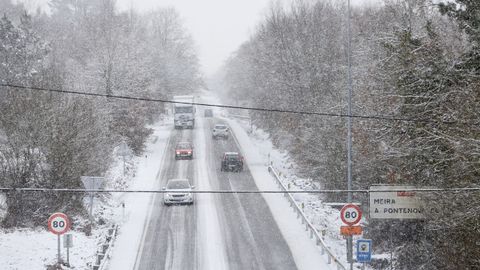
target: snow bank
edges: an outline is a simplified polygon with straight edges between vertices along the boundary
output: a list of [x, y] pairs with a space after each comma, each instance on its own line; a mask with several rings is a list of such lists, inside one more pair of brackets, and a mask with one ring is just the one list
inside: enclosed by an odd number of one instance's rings
[[[335, 264], [327, 264], [327, 257], [321, 255], [320, 251], [313, 240], [310, 239], [286, 200], [280, 194], [262, 194], [266, 201], [281, 231], [291, 250], [292, 254], [299, 269], [335, 269]], [[279, 190], [272, 177], [267, 170], [268, 159], [261, 155], [259, 151], [258, 145], [254, 144], [246, 132], [236, 121], [226, 118], [225, 120], [230, 126], [245, 158], [248, 166], [259, 190]]]
[[[138, 249], [142, 241], [142, 228], [146, 227], [147, 216], [149, 212], [153, 194], [139, 193], [128, 193], [121, 198], [125, 205], [125, 209], [118, 208], [122, 211], [119, 222], [121, 226], [120, 227], [118, 236], [113, 248], [112, 257], [107, 268], [117, 270], [126, 269], [130, 270], [134, 268], [136, 258]], [[146, 148], [144, 155], [138, 162], [138, 167], [136, 176], [134, 177], [132, 185], [127, 189], [131, 190], [146, 190], [159, 189], [157, 178], [157, 174], [163, 165], [164, 155], [166, 151], [158, 151], [158, 149], [166, 149], [170, 136], [173, 121], [164, 121], [171, 124], [161, 124], [153, 127], [154, 132]]]

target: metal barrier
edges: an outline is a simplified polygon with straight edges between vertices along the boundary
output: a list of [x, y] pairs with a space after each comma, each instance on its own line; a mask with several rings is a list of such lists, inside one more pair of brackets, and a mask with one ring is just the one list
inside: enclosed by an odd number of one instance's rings
[[113, 244], [115, 240], [117, 233], [118, 226], [113, 224], [112, 228], [108, 229], [108, 234], [106, 237], [106, 242], [102, 244], [100, 252], [97, 251], [96, 260], [92, 268], [94, 270], [104, 270], [107, 264], [107, 262], [110, 257], [111, 252]]
[[[321, 255], [327, 254], [327, 261], [329, 265], [333, 261], [337, 266], [337, 270], [346, 270], [346, 268], [334, 254], [326, 244], [318, 231], [314, 227], [306, 217], [301, 208], [294, 199], [290, 193], [287, 192], [283, 194], [289, 201], [290, 205], [297, 214], [297, 218], [301, 219], [302, 224], [305, 224], [305, 230], [310, 233], [310, 239], [315, 238], [316, 245], [321, 247]], [[289, 191], [283, 184], [280, 180], [279, 175], [273, 166], [269, 164], [268, 171], [275, 177], [276, 181], [280, 188], [284, 191]]]

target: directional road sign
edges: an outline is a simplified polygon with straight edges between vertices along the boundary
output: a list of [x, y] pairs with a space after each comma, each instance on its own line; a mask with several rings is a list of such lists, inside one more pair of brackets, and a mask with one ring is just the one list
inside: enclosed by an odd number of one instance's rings
[[357, 241], [357, 256], [356, 254], [357, 262], [358, 262], [362, 263], [371, 261], [372, 245], [372, 240], [368, 239], [360, 239], [358, 240]]

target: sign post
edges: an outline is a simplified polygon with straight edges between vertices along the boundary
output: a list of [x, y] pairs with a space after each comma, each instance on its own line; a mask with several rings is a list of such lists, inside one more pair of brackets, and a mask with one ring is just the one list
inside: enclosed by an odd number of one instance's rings
[[[361, 219], [362, 213], [361, 208], [354, 204], [350, 203], [343, 206], [340, 212], [340, 216], [342, 221], [349, 227], [354, 227]], [[347, 261], [350, 262], [351, 270], [353, 267], [353, 258], [352, 235], [359, 230], [354, 228], [345, 230], [345, 228], [341, 229], [341, 231], [348, 231], [349, 233], [347, 237]]]
[[122, 143], [120, 145], [118, 152], [119, 155], [123, 157], [123, 176], [125, 176], [126, 170], [126, 157], [130, 155], [131, 153], [131, 151], [128, 145], [125, 141], [122, 141]]
[[[96, 190], [101, 188], [103, 184], [104, 180], [104, 177], [86, 176], [81, 176], [81, 180], [84, 185], [85, 189]], [[90, 192], [90, 205], [89, 210], [90, 218], [91, 222], [93, 219], [93, 208], [94, 196], [93, 192]]]
[[67, 266], [70, 266], [69, 261], [69, 248], [73, 247], [73, 238], [72, 234], [65, 234], [64, 239], [64, 248], [68, 249], [67, 250]]
[[57, 261], [60, 265], [61, 261], [60, 244], [60, 236], [61, 235], [67, 232], [70, 228], [70, 222], [66, 214], [60, 213], [54, 213], [49, 217], [48, 222], [48, 230], [52, 233], [57, 235]]

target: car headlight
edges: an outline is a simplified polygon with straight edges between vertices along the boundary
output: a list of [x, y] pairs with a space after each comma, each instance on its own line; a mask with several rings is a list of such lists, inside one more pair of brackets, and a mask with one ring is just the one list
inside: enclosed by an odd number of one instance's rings
[[175, 153], [178, 155], [181, 153], [178, 151]]

